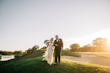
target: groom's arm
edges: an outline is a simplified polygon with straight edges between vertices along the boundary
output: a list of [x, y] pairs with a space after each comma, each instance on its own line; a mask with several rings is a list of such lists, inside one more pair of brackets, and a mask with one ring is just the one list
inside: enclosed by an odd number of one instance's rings
[[60, 39], [61, 43], [60, 41], [61, 47], [63, 47], [63, 43], [62, 39]]
[[63, 51], [63, 42], [61, 38], [61, 48]]
[[62, 48], [63, 46], [63, 40], [62, 42]]

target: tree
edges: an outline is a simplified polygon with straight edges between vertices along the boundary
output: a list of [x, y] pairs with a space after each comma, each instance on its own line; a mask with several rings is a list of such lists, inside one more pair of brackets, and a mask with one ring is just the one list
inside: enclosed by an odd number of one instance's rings
[[8, 51], [8, 54], [13, 54], [13, 52], [12, 51]]
[[6, 55], [9, 53], [6, 51], [5, 50], [3, 54]]
[[45, 51], [47, 47], [47, 46], [45, 46], [40, 49], [42, 52], [43, 55]]
[[80, 47], [80, 45], [76, 43], [75, 44], [71, 44], [70, 47], [70, 51], [78, 51]]
[[92, 47], [91, 44], [86, 44], [88, 45], [85, 45], [81, 47], [80, 47], [79, 51], [84, 52], [91, 52], [92, 51]]
[[14, 51], [13, 54], [23, 54], [23, 51], [21, 50], [19, 51]]
[[14, 51], [13, 54], [18, 54], [18, 51]]
[[27, 51], [27, 53], [33, 52], [32, 51], [30, 47]]
[[23, 51], [23, 54], [27, 54], [27, 50], [26, 49], [24, 53]]
[[40, 49], [43, 50], [44, 50], [48, 47], [45, 46]]
[[107, 42], [107, 39], [105, 38], [98, 37], [100, 38], [97, 38], [94, 40], [92, 42], [93, 47], [95, 51], [100, 51], [101, 52], [107, 50], [108, 45], [109, 46]]
[[32, 47], [32, 51], [35, 51], [39, 49], [39, 47], [40, 46], [36, 45]]
[[0, 52], [0, 54], [3, 54], [4, 53], [1, 49]]
[[23, 54], [23, 51], [21, 50], [20, 49], [19, 54]]

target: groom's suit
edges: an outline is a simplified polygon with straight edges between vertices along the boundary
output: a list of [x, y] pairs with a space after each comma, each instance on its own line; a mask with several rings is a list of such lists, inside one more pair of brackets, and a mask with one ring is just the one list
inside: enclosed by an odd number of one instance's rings
[[[55, 51], [55, 61], [57, 64], [57, 57], [59, 60], [60, 63], [61, 53], [61, 47], [63, 47], [63, 43], [62, 39], [57, 39], [54, 41]], [[58, 46], [55, 46], [55, 44], [58, 44]]]

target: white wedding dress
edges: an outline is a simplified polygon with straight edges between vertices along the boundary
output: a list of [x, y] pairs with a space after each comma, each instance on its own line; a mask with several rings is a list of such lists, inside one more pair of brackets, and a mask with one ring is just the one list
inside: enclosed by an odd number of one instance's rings
[[42, 59], [44, 62], [44, 60], [47, 61], [48, 64], [51, 65], [53, 61], [53, 57], [54, 49], [53, 43], [49, 43], [48, 48], [47, 46], [47, 51], [45, 51], [45, 55], [42, 56], [46, 58]]

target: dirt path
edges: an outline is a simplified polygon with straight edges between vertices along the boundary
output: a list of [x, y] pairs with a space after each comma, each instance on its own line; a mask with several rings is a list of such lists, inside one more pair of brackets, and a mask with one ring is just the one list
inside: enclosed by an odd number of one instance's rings
[[106, 58], [94, 55], [88, 54], [82, 54], [81, 53], [82, 57], [78, 57], [66, 56], [62, 56], [62, 58], [76, 61], [81, 62], [89, 63], [101, 65], [108, 66], [110, 66], [110, 59], [108, 58]]

